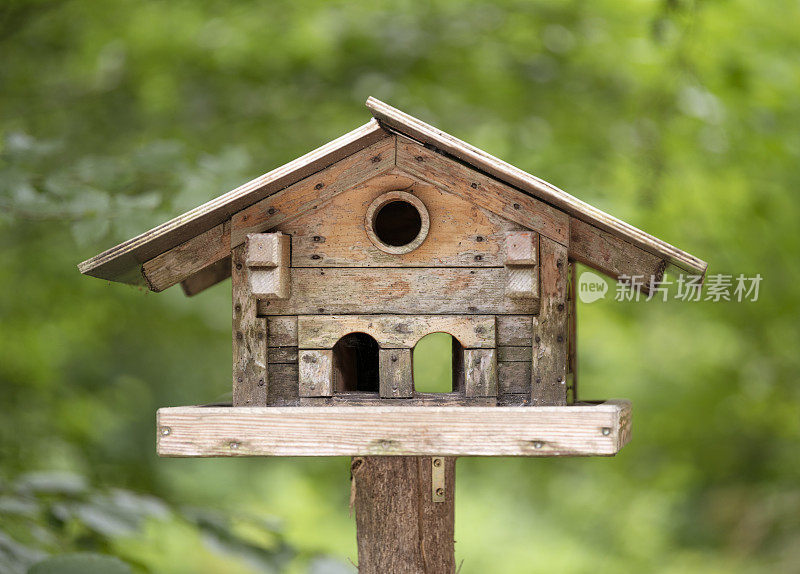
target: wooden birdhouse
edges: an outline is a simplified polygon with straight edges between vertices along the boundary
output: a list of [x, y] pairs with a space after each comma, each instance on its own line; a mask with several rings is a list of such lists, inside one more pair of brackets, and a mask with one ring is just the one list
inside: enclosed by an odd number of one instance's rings
[[[360, 456], [393, 455], [441, 458], [472, 455], [561, 456], [614, 455], [630, 437], [630, 405], [627, 401], [580, 402], [575, 374], [575, 262], [579, 262], [613, 278], [642, 275], [648, 288], [660, 281], [668, 264], [682, 272], [704, 276], [706, 263], [575, 198], [552, 185], [371, 97], [366, 103], [375, 118], [367, 124], [295, 160], [80, 264], [80, 272], [108, 280], [144, 284], [155, 293], [179, 284], [190, 297], [231, 276], [233, 329], [232, 406], [165, 407], [158, 412], [158, 453], [167, 456]], [[452, 335], [452, 391], [438, 394], [417, 392], [412, 369], [415, 344], [426, 335], [440, 332]], [[428, 469], [433, 502], [452, 496], [446, 480], [436, 487], [436, 465]]]

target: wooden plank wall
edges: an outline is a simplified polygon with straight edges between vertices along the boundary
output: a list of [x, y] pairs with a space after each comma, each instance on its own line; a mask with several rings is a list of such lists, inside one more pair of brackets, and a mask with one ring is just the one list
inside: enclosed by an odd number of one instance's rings
[[[332, 179], [317, 183], [330, 194], [314, 204], [311, 181], [301, 181], [304, 216], [286, 217], [293, 207], [276, 208], [281, 193], [234, 217], [228, 229], [233, 245], [247, 232], [265, 228], [292, 235], [289, 299], [259, 299], [256, 305], [257, 316], [265, 320], [267, 336], [263, 352], [267, 384], [262, 401], [268, 405], [337, 404], [336, 397], [323, 397], [319, 385], [331, 357], [323, 352], [348, 332], [366, 331], [375, 337], [383, 351], [381, 369], [387, 381], [381, 393], [398, 401], [419, 400], [398, 368], [410, 369], [412, 348], [421, 335], [442, 330], [455, 336], [467, 350], [458, 363], [481, 365], [485, 377], [466, 377], [460, 389], [477, 398], [494, 400], [501, 405], [562, 405], [573, 399], [570, 319], [574, 314], [567, 298], [570, 226], [570, 218], [532, 198], [523, 196], [504, 186], [397, 135], [397, 169], [384, 169], [385, 149], [375, 159], [383, 171], [359, 182], [340, 170], [330, 170]], [[399, 186], [421, 199], [430, 213], [431, 231], [421, 247], [404, 255], [388, 255], [373, 245], [365, 232], [364, 212], [376, 197]], [[535, 267], [535, 283], [525, 292], [534, 296], [508, 296], [509, 265], [520, 257], [508, 254], [507, 237], [526, 238], [526, 229], [533, 229], [526, 261]], [[486, 320], [492, 321], [492, 341], [464, 331]], [[302, 386], [298, 369], [299, 350], [318, 361], [306, 364]], [[336, 317], [335, 329], [316, 324], [314, 318]]]

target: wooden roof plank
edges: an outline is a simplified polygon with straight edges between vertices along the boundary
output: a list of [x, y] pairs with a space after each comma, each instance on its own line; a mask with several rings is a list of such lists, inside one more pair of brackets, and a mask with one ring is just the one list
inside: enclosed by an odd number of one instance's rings
[[446, 133], [371, 96], [366, 103], [374, 117], [398, 132], [443, 151], [481, 171], [489, 174], [508, 184], [533, 195], [573, 216], [632, 243], [654, 254], [667, 259], [676, 266], [688, 272], [704, 275], [707, 263], [574, 197], [560, 189], [473, 146]]
[[159, 292], [187, 279], [218, 260], [230, 256], [231, 250], [244, 242], [247, 234], [264, 232], [314, 209], [327, 200], [395, 166], [395, 136], [392, 135], [345, 157], [314, 174], [278, 191], [233, 215], [230, 219], [143, 263], [142, 272], [150, 289]]
[[141, 264], [229, 219], [231, 215], [292, 184], [390, 135], [374, 119], [366, 124], [302, 156], [175, 218], [82, 262], [78, 266], [81, 273], [109, 280], [135, 284], [143, 282], [139, 271]]

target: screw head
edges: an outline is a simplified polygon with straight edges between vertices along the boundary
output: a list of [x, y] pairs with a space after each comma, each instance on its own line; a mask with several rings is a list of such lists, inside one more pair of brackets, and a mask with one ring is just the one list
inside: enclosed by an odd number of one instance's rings
[[436, 467], [440, 467], [442, 463], [441, 459], [437, 458], [436, 457], [433, 461], [433, 465]]
[[535, 449], [540, 449], [542, 448], [544, 443], [541, 441], [537, 440], [532, 442]]
[[230, 447], [232, 450], [236, 450], [239, 448], [240, 444], [239, 442], [233, 441], [230, 443]]
[[436, 491], [436, 495], [442, 497], [440, 496], [444, 496], [444, 489], [442, 488], [437, 488]]
[[160, 431], [160, 434], [163, 436], [169, 436], [171, 433], [171, 428], [169, 427], [162, 427]]
[[611, 431], [612, 430], [608, 427], [603, 427], [601, 431], [604, 436], [606, 436], [610, 435]]

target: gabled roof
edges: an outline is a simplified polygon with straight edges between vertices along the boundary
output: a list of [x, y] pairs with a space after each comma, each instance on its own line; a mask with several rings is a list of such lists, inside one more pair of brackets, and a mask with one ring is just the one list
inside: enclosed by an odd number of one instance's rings
[[[226, 277], [230, 273], [221, 262], [234, 243], [227, 221], [235, 214], [320, 171], [395, 134], [409, 138], [444, 156], [464, 164], [527, 195], [531, 196], [570, 215], [571, 243], [576, 243], [576, 250], [569, 255], [615, 277], [625, 273], [626, 268], [617, 261], [620, 256], [647, 260], [646, 269], [652, 269], [655, 260], [658, 280], [668, 262], [685, 272], [704, 276], [707, 263], [572, 196], [552, 185], [370, 96], [367, 106], [375, 118], [365, 125], [289, 163], [251, 181], [192, 210], [79, 264], [81, 273], [110, 280], [131, 283], [143, 283], [143, 266], [147, 264], [157, 272], [171, 259], [170, 265], [181, 265], [168, 256], [170, 251], [206, 249], [206, 244], [217, 245], [218, 255], [203, 268], [188, 263], [182, 272], [171, 271], [172, 279], [156, 286], [148, 279], [148, 286], [156, 292], [182, 280], [187, 294], [192, 294]], [[185, 280], [192, 280], [200, 288], [188, 288]], [[194, 238], [200, 238], [199, 247], [191, 244]]]
[[374, 98], [370, 96], [366, 103], [374, 117], [390, 128], [425, 144], [431, 146], [465, 162], [474, 168], [528, 193], [581, 220], [591, 224], [665, 259], [685, 271], [703, 275], [707, 266], [705, 262], [683, 251], [576, 198], [553, 185], [530, 174]]
[[284, 188], [390, 135], [374, 120], [294, 160], [244, 184], [191, 210], [80, 263], [78, 267], [81, 273], [99, 278], [133, 284], [142, 284], [141, 264], [217, 226], [235, 213]]

